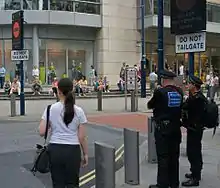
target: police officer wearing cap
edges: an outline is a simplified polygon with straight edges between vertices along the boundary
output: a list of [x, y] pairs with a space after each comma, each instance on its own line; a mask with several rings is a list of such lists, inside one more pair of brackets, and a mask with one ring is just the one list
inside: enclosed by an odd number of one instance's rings
[[207, 100], [200, 90], [201, 86], [203, 83], [201, 79], [197, 77], [192, 75], [189, 79], [189, 96], [186, 101], [183, 105], [183, 116], [182, 120], [183, 122], [183, 126], [187, 128], [187, 154], [190, 165], [190, 169], [191, 173], [187, 174], [185, 174], [185, 176], [188, 180], [184, 182], [182, 182], [182, 186], [188, 187], [195, 186], [199, 186], [199, 182], [201, 179], [201, 172], [203, 164], [202, 157], [202, 146], [201, 142], [203, 135], [203, 124], [201, 116], [203, 115], [205, 102]]
[[162, 86], [154, 91], [153, 97], [151, 99], [148, 103], [148, 108], [153, 110], [153, 117], [156, 123], [155, 131], [155, 135], [156, 147], [158, 163], [157, 184], [155, 185], [150, 185], [149, 188], [179, 188], [179, 158], [181, 138], [181, 129], [180, 131], [181, 123], [180, 121], [181, 117], [181, 108], [183, 100], [183, 94], [182, 90], [174, 85], [174, 79], [176, 76], [175, 74], [166, 70], [159, 72], [162, 79]]

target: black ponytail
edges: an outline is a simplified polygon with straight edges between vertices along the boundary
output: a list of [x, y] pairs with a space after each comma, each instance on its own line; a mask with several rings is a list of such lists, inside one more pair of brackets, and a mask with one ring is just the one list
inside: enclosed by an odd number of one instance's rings
[[64, 104], [64, 119], [63, 119], [65, 124], [66, 124], [67, 127], [69, 123], [71, 123], [74, 117], [74, 100], [72, 92], [68, 92], [68, 94], [66, 96]]
[[74, 117], [74, 109], [75, 101], [72, 91], [73, 93], [73, 84], [71, 80], [67, 78], [62, 78], [58, 83], [58, 88], [61, 93], [65, 96], [64, 107], [64, 115], [63, 120], [66, 125], [67, 126], [71, 123]]

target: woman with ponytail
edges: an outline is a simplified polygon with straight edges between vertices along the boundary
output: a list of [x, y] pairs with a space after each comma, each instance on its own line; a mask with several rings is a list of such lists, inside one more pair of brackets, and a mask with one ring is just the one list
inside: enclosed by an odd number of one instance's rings
[[[53, 188], [79, 188], [79, 177], [80, 165], [86, 166], [88, 163], [88, 149], [84, 124], [87, 124], [87, 119], [83, 110], [78, 106], [74, 104], [74, 99], [72, 94], [73, 90], [73, 86], [72, 81], [67, 78], [62, 78], [58, 83], [58, 96], [60, 101], [52, 105], [51, 104], [49, 119], [51, 134], [49, 142], [48, 149], [50, 160], [51, 172], [51, 176], [53, 184]], [[40, 135], [44, 136], [46, 129], [47, 113], [47, 109], [45, 109], [40, 123], [39, 130]], [[81, 155], [81, 149], [83, 153]]]

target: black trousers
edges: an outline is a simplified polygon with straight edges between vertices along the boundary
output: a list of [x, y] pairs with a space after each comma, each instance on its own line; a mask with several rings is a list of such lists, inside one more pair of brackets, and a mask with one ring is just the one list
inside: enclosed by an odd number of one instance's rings
[[160, 188], [166, 188], [170, 187], [173, 188], [177, 188], [179, 185], [179, 163], [180, 149], [181, 137], [181, 133], [180, 129], [173, 131], [164, 132], [160, 129], [156, 128], [155, 133], [156, 148], [158, 163], [157, 183], [159, 187]]
[[79, 186], [79, 175], [81, 159], [81, 150], [79, 145], [75, 145], [55, 144], [49, 144], [48, 149], [50, 158], [51, 170], [51, 176], [53, 184], [53, 188], [78, 188]]
[[202, 155], [202, 146], [201, 142], [203, 135], [203, 129], [196, 130], [192, 130], [188, 129], [187, 132], [187, 154], [190, 165], [190, 170], [194, 178], [199, 180], [200, 178], [201, 180], [201, 173], [203, 164]]

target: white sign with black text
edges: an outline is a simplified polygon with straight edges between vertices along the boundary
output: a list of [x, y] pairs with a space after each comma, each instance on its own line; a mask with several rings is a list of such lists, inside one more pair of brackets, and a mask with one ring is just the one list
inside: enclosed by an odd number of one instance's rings
[[178, 35], [177, 34], [175, 43], [176, 53], [182, 53], [197, 52], [201, 52], [206, 51], [206, 32], [201, 32], [199, 33], [195, 33], [182, 35]]
[[126, 75], [127, 73], [127, 84], [126, 82], [127, 86], [127, 90], [135, 90], [136, 86], [137, 72], [136, 68], [128, 68], [126, 69], [127, 71]]
[[19, 61], [23, 60], [24, 61], [28, 61], [29, 59], [29, 50], [12, 50], [11, 53], [11, 60], [14, 61]]

